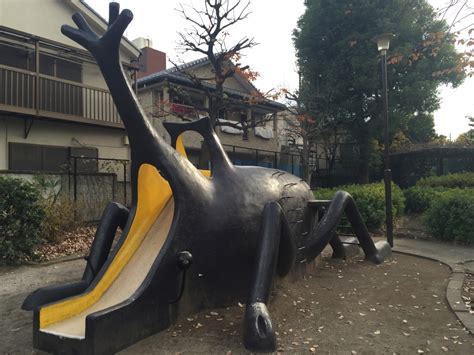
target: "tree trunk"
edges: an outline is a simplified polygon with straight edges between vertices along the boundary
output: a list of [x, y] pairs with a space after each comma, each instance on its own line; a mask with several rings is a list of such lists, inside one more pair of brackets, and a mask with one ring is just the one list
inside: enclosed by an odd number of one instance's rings
[[358, 182], [364, 184], [369, 183], [369, 158], [370, 154], [369, 135], [367, 131], [363, 130], [358, 134], [357, 140], [359, 147], [358, 172]]
[[217, 106], [214, 102], [213, 100], [209, 100], [209, 110], [208, 112], [212, 127], [215, 129], [218, 119], [218, 114], [219, 114]]
[[309, 184], [310, 184], [311, 176], [309, 166], [309, 158], [310, 152], [308, 138], [304, 135], [302, 136], [303, 142], [303, 147], [302, 151], [301, 162], [303, 170], [303, 179]]
[[[334, 167], [337, 153], [338, 145], [339, 147], [340, 143], [338, 140], [337, 129], [333, 129], [335, 130], [332, 132], [327, 132], [328, 135], [326, 140], [324, 140], [324, 148], [325, 158], [327, 162], [327, 175], [330, 176]], [[331, 142], [331, 138], [335, 139], [333, 140], [335, 141]]]

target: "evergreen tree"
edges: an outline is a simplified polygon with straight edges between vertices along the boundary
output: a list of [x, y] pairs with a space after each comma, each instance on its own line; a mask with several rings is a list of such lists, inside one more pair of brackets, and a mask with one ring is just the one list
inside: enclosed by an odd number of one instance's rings
[[[369, 160], [373, 138], [382, 141], [383, 126], [380, 63], [376, 45], [370, 40], [376, 35], [388, 32], [397, 34], [391, 43], [388, 61], [389, 113], [391, 137], [400, 131], [406, 131], [407, 136], [427, 137], [433, 134], [432, 120], [427, 119], [439, 106], [438, 87], [443, 84], [459, 85], [465, 76], [462, 70], [445, 70], [457, 66], [460, 57], [453, 46], [453, 37], [448, 32], [448, 26], [444, 21], [438, 20], [432, 7], [424, 0], [305, 0], [306, 9], [294, 32], [294, 41], [304, 85], [313, 93], [312, 98], [314, 111], [312, 115], [317, 118], [329, 117], [347, 130], [359, 146], [358, 172], [360, 182], [368, 182]], [[423, 118], [419, 126], [416, 122], [417, 117]]]

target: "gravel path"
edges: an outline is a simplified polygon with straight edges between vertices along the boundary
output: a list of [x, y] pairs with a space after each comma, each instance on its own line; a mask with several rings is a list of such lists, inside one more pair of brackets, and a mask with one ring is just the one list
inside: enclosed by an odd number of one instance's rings
[[[336, 352], [355, 353], [441, 353], [474, 354], [474, 336], [466, 332], [449, 309], [444, 297], [450, 273], [447, 267], [436, 262], [404, 255], [397, 255], [382, 265], [377, 266], [358, 260], [343, 262], [324, 258], [317, 268], [309, 272], [307, 278], [296, 283], [283, 283], [276, 286], [270, 309], [278, 336], [279, 351], [290, 353], [332, 353]], [[0, 353], [25, 354], [36, 353], [31, 346], [31, 313], [19, 310], [25, 295], [41, 285], [80, 279], [85, 261], [78, 260], [48, 266], [0, 269], [0, 332], [1, 338]], [[150, 353], [225, 353], [229, 352], [242, 353], [241, 336], [242, 307], [236, 305], [227, 309], [219, 309], [200, 313], [183, 320], [166, 331], [143, 340], [123, 351], [124, 354]]]
[[21, 310], [21, 305], [26, 296], [31, 292], [40, 287], [50, 284], [62, 283], [80, 279], [85, 267], [85, 261], [82, 259], [44, 266], [23, 266], [14, 268], [10, 267], [0, 268], [0, 354], [33, 354], [38, 352], [32, 351], [32, 313]]

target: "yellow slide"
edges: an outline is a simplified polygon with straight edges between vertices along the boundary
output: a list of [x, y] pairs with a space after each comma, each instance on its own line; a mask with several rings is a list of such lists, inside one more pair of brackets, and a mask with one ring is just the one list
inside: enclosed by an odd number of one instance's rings
[[[88, 292], [44, 307], [40, 309], [39, 326], [41, 332], [49, 333], [68, 338], [85, 339], [85, 320], [88, 315], [118, 304], [132, 297], [144, 280], [153, 263], [158, 255], [168, 235], [173, 220], [174, 208], [174, 202], [171, 189], [168, 183], [159, 173], [155, 167], [144, 163], [139, 169], [138, 175], [137, 204], [136, 210], [128, 235], [120, 249], [95, 287]], [[177, 141], [177, 150], [185, 156], [184, 146], [180, 137]], [[202, 171], [205, 175], [209, 176], [209, 171]]]

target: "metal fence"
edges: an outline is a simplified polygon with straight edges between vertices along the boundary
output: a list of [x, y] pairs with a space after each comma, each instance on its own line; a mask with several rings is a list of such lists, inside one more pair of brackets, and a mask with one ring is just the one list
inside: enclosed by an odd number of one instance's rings
[[[96, 222], [100, 220], [101, 215], [107, 204], [113, 201], [121, 203], [127, 206], [131, 205], [130, 160], [110, 159], [77, 156], [73, 156], [56, 171], [5, 171], [0, 173], [6, 175], [30, 181], [35, 181], [39, 175], [50, 182], [49, 187], [54, 186], [55, 192], [75, 203], [80, 209], [82, 218], [87, 222]], [[280, 169], [302, 177], [303, 170], [300, 164], [300, 158], [298, 154], [276, 152], [226, 145], [225, 149], [234, 165], [249, 165]]]
[[[7, 171], [2, 173], [32, 181], [36, 175], [47, 175], [49, 179], [57, 180], [57, 186], [63, 196], [76, 203], [81, 209], [81, 216], [88, 222], [94, 222], [100, 220], [101, 215], [108, 203], [113, 201], [121, 203], [127, 206], [131, 205], [130, 160], [100, 158], [77, 156], [71, 156], [67, 162], [61, 166], [60, 171], [51, 172], [25, 171]], [[228, 145], [223, 146], [234, 165], [247, 166], [258, 166], [283, 170], [303, 178], [303, 169], [300, 154], [291, 152], [278, 152]], [[312, 151], [310, 162], [310, 168], [313, 177], [312, 186], [328, 186], [329, 179], [325, 174], [325, 163]], [[202, 159], [193, 159], [193, 163], [203, 168], [209, 165], [206, 161], [202, 164]], [[335, 181], [339, 181], [336, 177]]]
[[[78, 203], [84, 211], [85, 219], [90, 222], [99, 220], [103, 210], [109, 202], [114, 201], [130, 206], [131, 201], [130, 160], [95, 158], [71, 157], [69, 163], [65, 166], [65, 170], [61, 175], [61, 187], [71, 200]], [[303, 170], [300, 165], [300, 158], [298, 154], [276, 152], [226, 145], [225, 149], [234, 165], [242, 165], [259, 166], [280, 169], [302, 177]]]
[[300, 155], [293, 153], [278, 152], [228, 145], [223, 144], [224, 148], [233, 164], [243, 166], [258, 166], [283, 170], [301, 177], [303, 176], [303, 168], [302, 170]]
[[[129, 206], [131, 199], [130, 170], [130, 161], [126, 160], [93, 158], [72, 157], [67, 172], [68, 182], [67, 184], [70, 198], [83, 204], [91, 212], [87, 214], [98, 220], [100, 213], [109, 201], [116, 201]], [[300, 155], [292, 152], [279, 152], [229, 145], [223, 145], [225, 150], [233, 164], [239, 166], [258, 166], [283, 170], [303, 178], [303, 169]], [[332, 186], [336, 183], [345, 183], [354, 179], [352, 175], [337, 174], [342, 165], [339, 159], [336, 163], [335, 174], [327, 175], [327, 163], [325, 159], [318, 156], [315, 152], [311, 152], [309, 165], [312, 172], [311, 186]], [[209, 165], [207, 163], [202, 164], [202, 159], [197, 159], [193, 162], [202, 168]], [[347, 169], [348, 172], [354, 169]]]
[[114, 201], [129, 206], [131, 202], [130, 167], [130, 161], [126, 160], [97, 158], [73, 157], [70, 160], [66, 167], [66, 172], [63, 177], [68, 179], [65, 185], [69, 198], [83, 208], [86, 221], [98, 221], [102, 212], [108, 203]]

